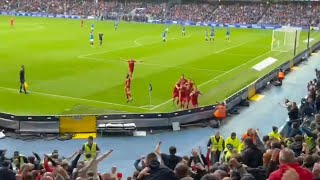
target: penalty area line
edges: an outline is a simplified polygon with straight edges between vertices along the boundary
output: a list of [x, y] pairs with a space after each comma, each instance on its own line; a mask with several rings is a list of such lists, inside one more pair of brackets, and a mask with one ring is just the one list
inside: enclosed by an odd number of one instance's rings
[[[80, 98], [73, 97], [61, 95], [52, 94], [39, 92], [33, 91], [28, 91], [32, 94], [36, 94], [45, 96], [61, 98], [65, 99], [69, 99], [83, 101], [96, 103], [103, 104], [118, 106], [123, 107], [132, 108], [136, 108], [146, 110], [150, 110], [147, 108], [140, 107], [127, 105], [121, 104], [108, 102], [102, 101], [93, 100]], [[4, 87], [0, 87], [0, 89], [6, 90], [9, 91], [14, 91], [18, 93], [18, 89]]]

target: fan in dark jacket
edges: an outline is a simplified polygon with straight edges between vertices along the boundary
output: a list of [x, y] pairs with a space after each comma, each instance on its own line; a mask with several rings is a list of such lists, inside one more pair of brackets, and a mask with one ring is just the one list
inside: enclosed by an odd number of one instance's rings
[[242, 153], [243, 161], [243, 163], [249, 167], [254, 168], [256, 168], [262, 165], [263, 164], [262, 160], [263, 154], [257, 147], [253, 142], [251, 138], [247, 138], [244, 140], [245, 146], [245, 148]]
[[12, 169], [11, 171], [10, 166], [11, 162], [6, 160], [2, 163], [2, 167], [0, 169], [0, 180], [16, 180], [16, 174]]
[[151, 153], [147, 155], [146, 162], [147, 167], [145, 168], [139, 173], [138, 180], [177, 180], [177, 179], [173, 171], [166, 167], [167, 166], [160, 165], [160, 163], [157, 159], [157, 155], [155, 153]]

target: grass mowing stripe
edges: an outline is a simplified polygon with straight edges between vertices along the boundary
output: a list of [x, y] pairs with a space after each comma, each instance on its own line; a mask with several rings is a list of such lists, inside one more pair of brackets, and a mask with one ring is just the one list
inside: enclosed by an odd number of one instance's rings
[[[113, 103], [109, 102], [99, 101], [87, 99], [73, 97], [60, 95], [45, 93], [33, 91], [28, 91], [33, 94], [37, 94], [47, 96], [55, 97], [59, 98], [70, 99], [82, 101], [92, 102], [96, 103], [112, 105], [124, 107], [135, 108], [147, 110], [149, 109], [146, 108], [134, 106], [132, 106], [121, 104]], [[10, 91], [14, 91], [17, 92], [18, 90], [13, 88], [1, 87], [0, 88], [1, 89]]]

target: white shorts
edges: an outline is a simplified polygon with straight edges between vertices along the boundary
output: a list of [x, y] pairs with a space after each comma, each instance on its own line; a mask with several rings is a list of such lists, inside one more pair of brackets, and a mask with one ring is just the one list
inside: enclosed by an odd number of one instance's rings
[[94, 42], [94, 40], [92, 39], [90, 39], [90, 42]]
[[164, 38], [163, 36], [163, 40], [166, 40], [165, 36]]
[[231, 36], [227, 35], [226, 38], [229, 38]]

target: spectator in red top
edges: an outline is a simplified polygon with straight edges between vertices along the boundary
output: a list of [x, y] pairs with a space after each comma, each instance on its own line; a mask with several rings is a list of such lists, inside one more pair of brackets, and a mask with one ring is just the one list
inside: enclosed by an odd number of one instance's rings
[[314, 180], [313, 174], [308, 170], [299, 166], [296, 162], [294, 153], [291, 149], [285, 148], [281, 150], [280, 153], [279, 157], [280, 165], [279, 169], [270, 174], [269, 179], [270, 180], [281, 180], [285, 172], [290, 168], [294, 169], [298, 174], [300, 180]]

